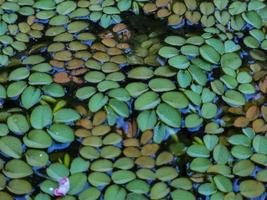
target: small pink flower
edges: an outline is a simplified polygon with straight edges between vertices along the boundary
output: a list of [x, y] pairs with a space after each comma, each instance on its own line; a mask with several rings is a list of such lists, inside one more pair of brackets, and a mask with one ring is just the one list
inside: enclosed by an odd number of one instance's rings
[[61, 180], [59, 180], [58, 184], [59, 182], [59, 187], [54, 190], [54, 195], [57, 196], [65, 196], [69, 190], [70, 189], [70, 185], [68, 177], [66, 177], [62, 178]]

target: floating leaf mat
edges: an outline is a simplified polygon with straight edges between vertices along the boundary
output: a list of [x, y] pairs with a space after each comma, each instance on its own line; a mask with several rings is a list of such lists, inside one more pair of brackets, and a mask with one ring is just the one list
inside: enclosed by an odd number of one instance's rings
[[262, 200], [267, 199], [267, 15], [267, 3], [263, 0], [78, 0], [0, 0], [0, 200], [169, 200]]

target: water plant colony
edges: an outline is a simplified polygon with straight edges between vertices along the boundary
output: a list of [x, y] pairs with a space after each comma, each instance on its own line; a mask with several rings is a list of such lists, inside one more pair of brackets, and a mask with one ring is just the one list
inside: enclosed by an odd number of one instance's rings
[[263, 0], [78, 0], [0, 0], [0, 185], [0, 200], [7, 200], [155, 200], [159, 199], [188, 200], [266, 200], [267, 172], [267, 50], [267, 3]]

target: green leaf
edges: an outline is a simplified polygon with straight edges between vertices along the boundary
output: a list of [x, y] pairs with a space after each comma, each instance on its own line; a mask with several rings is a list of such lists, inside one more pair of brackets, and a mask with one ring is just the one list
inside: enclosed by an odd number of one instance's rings
[[266, 136], [256, 135], [253, 140], [253, 146], [254, 150], [258, 153], [267, 154], [267, 138]]
[[158, 105], [160, 101], [159, 95], [156, 92], [150, 91], [144, 93], [137, 98], [134, 103], [134, 108], [137, 110], [146, 110], [155, 108]]
[[25, 161], [17, 159], [13, 159], [7, 162], [3, 171], [3, 172], [5, 175], [6, 176], [13, 179], [19, 178], [23, 178], [32, 175], [33, 172], [31, 166], [28, 165]]
[[79, 200], [97, 200], [99, 197], [101, 193], [100, 192], [97, 188], [93, 187], [91, 187], [87, 189], [83, 191], [83, 192], [79, 194]]
[[201, 184], [198, 189], [198, 192], [203, 195], [208, 196], [212, 195], [213, 194], [217, 191], [215, 186], [213, 185], [215, 184], [209, 183], [203, 183], [205, 184]]
[[125, 200], [126, 196], [126, 194], [127, 194], [125, 189], [124, 188], [117, 185], [112, 185], [108, 187], [105, 191], [104, 196], [104, 200], [115, 200], [113, 199], [120, 200]]
[[32, 107], [39, 102], [41, 94], [41, 90], [38, 88], [36, 88], [32, 86], [28, 86], [23, 92], [21, 96], [21, 102], [23, 107], [27, 109], [31, 108]]
[[217, 188], [219, 190], [222, 192], [228, 193], [226, 192], [231, 192], [233, 191], [233, 187], [232, 183], [230, 179], [222, 175], [217, 175], [214, 177], [214, 181]]
[[70, 170], [71, 174], [80, 173], [78, 172], [83, 172], [87, 171], [90, 165], [90, 162], [83, 159], [79, 157], [78, 157], [74, 159], [73, 159], [71, 163]]
[[252, 180], [245, 180], [240, 183], [240, 192], [244, 197], [249, 198], [254, 198], [258, 197], [264, 193], [265, 192], [265, 188], [264, 184], [258, 181]]
[[122, 12], [125, 11], [129, 10], [131, 6], [132, 1], [126, 0], [120, 0], [117, 5], [119, 10]]
[[9, 116], [7, 120], [7, 124], [9, 129], [13, 132], [17, 134], [21, 135], [27, 132], [30, 128], [29, 124], [25, 116], [21, 114], [14, 114], [10, 116]]
[[211, 165], [211, 164], [210, 160], [206, 158], [203, 158], [199, 157], [201, 158], [196, 158], [191, 161], [190, 165], [190, 169], [193, 171], [202, 173], [206, 172]]
[[231, 106], [241, 106], [245, 104], [245, 99], [243, 95], [239, 92], [234, 90], [230, 90], [226, 91], [226, 92], [223, 97], [222, 97], [225, 102]]
[[202, 106], [201, 111], [201, 115], [202, 113], [203, 118], [207, 119], [211, 119], [215, 117], [217, 113], [217, 106], [215, 104], [211, 103], [204, 103]]
[[103, 93], [97, 93], [93, 95], [90, 99], [88, 103], [89, 110], [92, 112], [96, 112], [100, 110], [101, 108], [105, 106], [108, 101], [108, 97], [106, 95], [105, 97]]
[[200, 126], [201, 126], [201, 125], [203, 122], [203, 120], [199, 115], [195, 114], [190, 114], [186, 116], [185, 121], [185, 127], [188, 128], [196, 128]]
[[204, 45], [202, 46], [201, 46], [199, 50], [200, 50], [200, 53], [203, 58], [208, 61], [214, 64], [217, 64], [218, 63], [220, 59], [220, 55], [218, 53], [214, 48], [208, 45]]
[[249, 160], [241, 160], [237, 162], [236, 162], [234, 166], [233, 167], [233, 173], [238, 176], [243, 177], [250, 176], [255, 168], [255, 165]]
[[87, 179], [86, 175], [82, 173], [76, 173], [72, 175], [69, 177], [70, 187], [70, 191], [69, 189], [68, 194], [74, 195], [77, 194], [82, 191], [86, 183]]
[[188, 148], [186, 153], [190, 156], [193, 157], [209, 158], [209, 151], [204, 145], [194, 144], [192, 145]]
[[54, 113], [54, 121], [58, 123], [67, 123], [76, 121], [80, 119], [80, 115], [79, 114], [76, 110], [68, 108], [64, 108], [59, 110]]
[[69, 171], [65, 165], [63, 164], [58, 163], [54, 163], [50, 165], [46, 170], [47, 173], [50, 178], [55, 180], [58, 181], [65, 177], [67, 177], [69, 175]]
[[175, 56], [178, 55], [178, 50], [176, 48], [169, 46], [164, 46], [159, 50], [158, 54], [164, 58], [170, 58]]
[[159, 199], [163, 198], [168, 195], [169, 191], [170, 193], [170, 187], [169, 189], [168, 185], [163, 182], [160, 182], [156, 183], [152, 186], [150, 196], [151, 199]]
[[223, 145], [221, 144], [217, 144], [214, 149], [213, 153], [213, 157], [215, 161], [219, 164], [226, 164], [228, 161], [230, 157], [230, 153], [227, 148]]
[[208, 150], [210, 150], [210, 151], [214, 149], [214, 148], [218, 142], [219, 140], [218, 136], [214, 135], [205, 135], [203, 138], [204, 143]]
[[121, 116], [126, 118], [129, 117], [129, 109], [127, 104], [121, 101], [114, 99], [110, 99], [109, 101], [109, 105], [115, 112], [116, 113]]
[[181, 124], [181, 116], [180, 112], [172, 107], [165, 103], [161, 103], [157, 108], [156, 112], [161, 121], [162, 121], [168, 125], [172, 127], [174, 127], [179, 128]]
[[172, 199], [179, 200], [196, 200], [196, 197], [190, 192], [185, 190], [179, 189], [175, 189], [177, 190], [174, 190], [171, 194]]
[[186, 56], [182, 55], [177, 55], [173, 57], [168, 60], [168, 64], [173, 67], [179, 69], [186, 69], [190, 64], [190, 63]]
[[58, 123], [54, 124], [47, 130], [50, 136], [56, 141], [62, 143], [66, 143], [74, 141], [75, 137], [74, 136], [74, 132], [71, 127], [68, 126], [64, 124], [63, 124]]
[[52, 122], [53, 114], [52, 116], [52, 111], [49, 105], [40, 105], [36, 107], [35, 107], [32, 112], [30, 117], [30, 121], [32, 126], [33, 127], [37, 129], [41, 129], [51, 124]]
[[144, 131], [149, 129], [153, 129], [157, 122], [157, 118], [156, 114], [154, 110], [150, 111], [151, 110], [148, 110], [144, 111], [140, 113], [139, 114], [137, 118], [138, 129], [139, 127], [141, 131], [144, 132]]

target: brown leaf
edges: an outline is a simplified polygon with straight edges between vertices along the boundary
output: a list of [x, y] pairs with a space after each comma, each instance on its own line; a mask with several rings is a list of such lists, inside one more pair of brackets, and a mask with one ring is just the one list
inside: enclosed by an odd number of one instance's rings
[[101, 42], [106, 46], [109, 47], [115, 47], [117, 45], [117, 41], [111, 38], [104, 38], [104, 40], [103, 38]]
[[229, 113], [240, 115], [243, 115], [244, 113], [242, 109], [243, 108], [238, 108], [230, 107], [228, 110]]
[[84, 63], [84, 61], [80, 59], [73, 59], [69, 61], [68, 60], [67, 69], [77, 69], [83, 67]]
[[136, 147], [128, 147], [123, 150], [123, 154], [127, 157], [134, 158], [141, 156], [141, 151]]
[[156, 4], [152, 3], [146, 3], [143, 7], [143, 9], [145, 13], [149, 13], [153, 12], [157, 10]]
[[89, 70], [85, 68], [81, 68], [79, 69], [71, 70], [71, 73], [70, 74], [74, 76], [77, 76], [85, 74], [85, 73]]
[[81, 115], [84, 116], [88, 115], [88, 110], [82, 105], [78, 105], [80, 104], [74, 106], [76, 111]]
[[118, 33], [116, 32], [120, 32], [128, 28], [127, 27], [126, 25], [122, 23], [120, 23], [116, 24], [113, 28], [113, 32]]
[[153, 132], [150, 130], [146, 130], [146, 131], [142, 133], [141, 138], [141, 144], [146, 144], [150, 142], [151, 142], [151, 140], [153, 136]]
[[101, 125], [94, 127], [92, 130], [92, 134], [96, 136], [104, 135], [110, 132], [111, 130], [110, 126], [106, 125]]
[[263, 132], [267, 131], [267, 125], [263, 119], [255, 119], [257, 120], [253, 121], [252, 126], [253, 130], [257, 133]]
[[246, 118], [250, 121], [252, 121], [258, 118], [260, 112], [259, 109], [256, 105], [252, 105], [254, 106], [249, 107], [246, 113]]
[[259, 86], [260, 90], [265, 94], [267, 93], [267, 76], [265, 76], [265, 79], [261, 81], [260, 80]]
[[126, 139], [123, 141], [123, 145], [126, 147], [134, 146], [137, 147], [139, 146], [139, 141], [135, 138], [128, 138], [130, 139]]
[[71, 79], [70, 79], [69, 75], [65, 72], [59, 72], [55, 74], [53, 78], [53, 80], [57, 83], [63, 84], [66, 83], [70, 82]]
[[170, 15], [171, 13], [168, 9], [164, 8], [162, 8], [157, 11], [157, 16], [160, 18], [164, 18]]
[[147, 144], [144, 146], [143, 147], [141, 151], [142, 155], [147, 156], [154, 155], [159, 149], [159, 145], [157, 144]]
[[92, 122], [88, 119], [84, 118], [86, 119], [81, 119], [76, 122], [76, 125], [79, 126], [80, 126], [87, 129], [91, 129], [92, 127]]
[[262, 106], [261, 109], [261, 113], [265, 121], [267, 122], [267, 106]]
[[86, 137], [91, 136], [91, 132], [89, 130], [82, 128], [75, 130], [75, 136], [83, 138], [84, 137]]
[[135, 160], [135, 164], [139, 165], [140, 167], [147, 168], [153, 168], [155, 165], [155, 160], [152, 158], [148, 156], [144, 156], [140, 157]]
[[169, 0], [156, 0], [156, 6], [159, 7], [167, 7], [170, 2], [171, 4], [171, 1]]
[[126, 49], [130, 48], [130, 45], [127, 43], [119, 43], [116, 47], [120, 49]]
[[64, 66], [64, 62], [62, 61], [54, 60], [50, 60], [50, 62], [49, 63], [53, 66], [59, 68], [63, 68]]
[[129, 122], [127, 122], [128, 128], [126, 134], [126, 135], [128, 138], [132, 138], [136, 136], [137, 132], [137, 125], [135, 120], [133, 118], [133, 121]]
[[107, 116], [105, 111], [98, 111], [98, 112], [94, 114], [93, 121], [93, 126], [97, 126], [101, 124], [105, 121]]
[[94, 43], [91, 47], [92, 50], [97, 50], [98, 51], [105, 52], [106, 51], [106, 47], [101, 43]]
[[242, 128], [246, 127], [249, 123], [250, 122], [246, 117], [240, 116], [241, 117], [237, 117], [235, 120], [233, 125], [236, 127]]
[[84, 81], [82, 78], [74, 76], [71, 76], [71, 80], [75, 83], [78, 84], [82, 84]]

